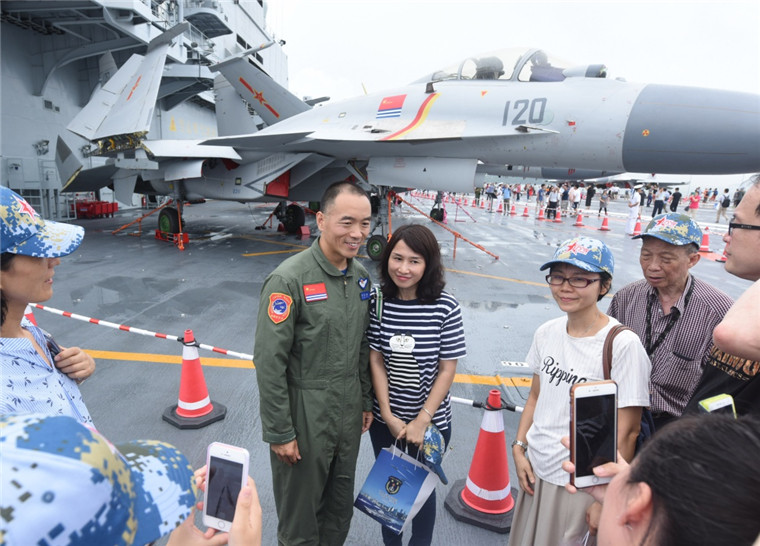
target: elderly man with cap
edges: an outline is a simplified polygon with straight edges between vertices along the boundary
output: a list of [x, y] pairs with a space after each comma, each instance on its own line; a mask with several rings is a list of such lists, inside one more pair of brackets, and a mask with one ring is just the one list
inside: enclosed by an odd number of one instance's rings
[[671, 213], [654, 217], [639, 238], [644, 239], [639, 257], [644, 279], [629, 284], [616, 293], [607, 313], [635, 331], [641, 340], [652, 362], [652, 370], [650, 382], [651, 408], [656, 428], [681, 415], [696, 387], [709, 356], [713, 329], [721, 321], [733, 302], [728, 295], [691, 275], [690, 270], [701, 259], [698, 251], [702, 237], [701, 229], [692, 219], [680, 213]]

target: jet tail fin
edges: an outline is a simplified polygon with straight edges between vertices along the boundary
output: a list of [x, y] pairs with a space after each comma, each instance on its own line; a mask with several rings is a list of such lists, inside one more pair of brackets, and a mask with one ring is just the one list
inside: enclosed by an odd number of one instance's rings
[[182, 23], [173, 27], [150, 42], [146, 56], [134, 55], [96, 92], [88, 103], [67, 126], [69, 130], [91, 141], [118, 135], [146, 134], [149, 130], [157, 98], [167, 52], [173, 39], [189, 28], [189, 23]]
[[215, 104], [217, 128], [217, 136], [222, 137], [254, 133], [258, 131], [254, 118], [245, 102], [241, 98], [236, 89], [230, 85], [222, 75], [218, 74], [214, 79]]
[[64, 190], [72, 183], [84, 166], [74, 154], [66, 142], [58, 135], [56, 147], [56, 155], [55, 159], [62, 185]]
[[251, 64], [244, 56], [245, 52], [208, 68], [213, 71], [221, 73], [224, 77], [251, 106], [255, 109], [257, 113], [268, 125], [272, 125], [280, 121], [309, 110], [310, 106], [276, 82], [261, 69]]

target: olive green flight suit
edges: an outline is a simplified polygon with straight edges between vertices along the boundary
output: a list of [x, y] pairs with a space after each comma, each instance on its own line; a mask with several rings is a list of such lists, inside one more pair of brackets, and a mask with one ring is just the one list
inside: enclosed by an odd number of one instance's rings
[[353, 511], [354, 475], [361, 437], [362, 411], [372, 411], [371, 382], [369, 368], [369, 350], [365, 332], [369, 320], [368, 305], [371, 283], [366, 269], [355, 260], [349, 260], [346, 275], [329, 262], [321, 250], [318, 238], [308, 250], [286, 260], [267, 277], [262, 288], [255, 337], [254, 360], [257, 372], [263, 440], [268, 443], [283, 444], [296, 439], [302, 459], [291, 467], [281, 461], [270, 451], [274, 494], [278, 517], [278, 538], [281, 545], [340, 545], [346, 540]]

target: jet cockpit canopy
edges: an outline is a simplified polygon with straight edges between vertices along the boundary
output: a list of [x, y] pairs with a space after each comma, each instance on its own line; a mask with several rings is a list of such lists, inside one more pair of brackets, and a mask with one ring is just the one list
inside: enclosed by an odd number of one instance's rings
[[591, 65], [578, 67], [540, 49], [510, 48], [467, 58], [460, 62], [428, 75], [413, 83], [423, 83], [450, 80], [500, 80], [534, 82], [555, 82], [562, 81], [567, 77], [606, 77], [606, 67], [602, 65]]

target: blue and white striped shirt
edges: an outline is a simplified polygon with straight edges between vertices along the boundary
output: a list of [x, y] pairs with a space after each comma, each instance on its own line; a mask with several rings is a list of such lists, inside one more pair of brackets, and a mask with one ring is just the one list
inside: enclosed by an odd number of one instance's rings
[[[429, 395], [433, 384], [438, 375], [440, 360], [455, 360], [466, 356], [465, 338], [461, 310], [456, 300], [444, 291], [436, 302], [427, 304], [415, 300], [383, 299], [381, 313], [382, 321], [378, 320], [376, 305], [370, 304], [370, 324], [367, 332], [370, 348], [383, 354], [388, 380], [390, 406], [393, 414], [407, 423], [416, 418]], [[433, 422], [440, 429], [449, 429], [451, 418], [450, 393], [434, 413]], [[384, 423], [381, 417], [378, 403], [375, 398], [373, 412], [375, 418]]]

